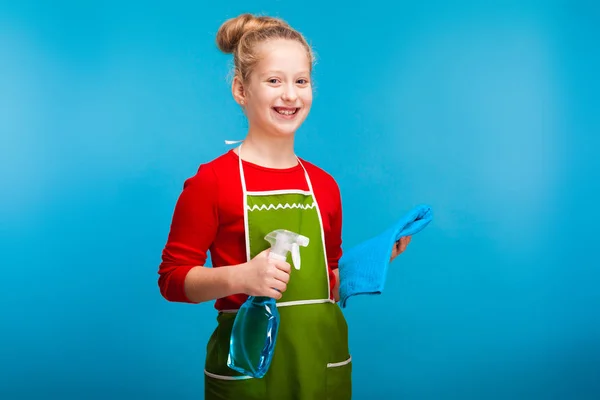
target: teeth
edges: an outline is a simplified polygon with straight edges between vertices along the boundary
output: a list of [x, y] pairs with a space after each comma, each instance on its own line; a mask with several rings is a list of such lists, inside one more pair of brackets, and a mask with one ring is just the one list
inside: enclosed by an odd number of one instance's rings
[[277, 109], [276, 111], [281, 114], [284, 115], [290, 115], [295, 114], [296, 110], [296, 109], [291, 110], [287, 110]]

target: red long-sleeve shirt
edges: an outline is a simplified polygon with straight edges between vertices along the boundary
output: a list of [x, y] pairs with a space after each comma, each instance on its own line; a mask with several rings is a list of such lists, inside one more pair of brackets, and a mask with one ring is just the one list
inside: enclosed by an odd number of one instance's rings
[[[191, 302], [184, 292], [184, 280], [191, 267], [205, 265], [209, 249], [213, 267], [240, 264], [246, 262], [243, 210], [243, 202], [238, 155], [231, 150], [207, 163], [200, 165], [196, 174], [186, 180], [175, 207], [167, 242], [162, 253], [162, 261], [159, 267], [158, 285], [164, 298], [174, 302]], [[333, 177], [321, 169], [302, 159], [303, 164], [310, 178], [322, 217], [328, 261], [330, 283], [332, 290], [336, 282], [333, 272], [338, 266], [338, 262], [342, 254], [342, 215], [341, 198], [339, 188]], [[258, 191], [292, 189], [309, 190], [305, 177], [304, 171], [300, 165], [286, 169], [271, 169], [243, 161], [247, 191]], [[237, 294], [224, 298], [216, 299], [215, 309], [237, 309], [248, 297], [243, 294]]]

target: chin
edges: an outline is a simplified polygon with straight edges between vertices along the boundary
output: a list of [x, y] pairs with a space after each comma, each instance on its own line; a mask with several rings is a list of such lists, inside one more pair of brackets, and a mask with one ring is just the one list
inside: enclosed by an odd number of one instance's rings
[[274, 137], [279, 138], [289, 138], [294, 136], [296, 132], [296, 129], [283, 129], [280, 127], [271, 127], [270, 131]]

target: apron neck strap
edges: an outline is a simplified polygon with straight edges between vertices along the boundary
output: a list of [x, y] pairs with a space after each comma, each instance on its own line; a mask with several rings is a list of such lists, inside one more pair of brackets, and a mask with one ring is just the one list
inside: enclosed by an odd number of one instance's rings
[[[238, 161], [241, 180], [243, 191], [244, 196], [246, 195], [247, 191], [243, 169], [242, 160], [242, 154], [241, 154], [243, 139], [238, 141], [225, 141], [229, 144], [240, 143], [238, 147]], [[306, 169], [299, 157], [296, 154], [296, 159], [302, 168], [310, 191], [314, 195], [312, 184]]]

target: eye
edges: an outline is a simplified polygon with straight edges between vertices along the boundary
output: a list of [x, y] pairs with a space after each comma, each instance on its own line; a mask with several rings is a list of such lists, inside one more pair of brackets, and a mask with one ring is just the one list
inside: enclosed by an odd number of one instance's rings
[[279, 83], [279, 80], [276, 78], [272, 78], [268, 79], [268, 82], [271, 84], [275, 84]]
[[310, 82], [306, 79], [302, 78], [297, 80], [297, 83], [301, 85], [306, 85]]

